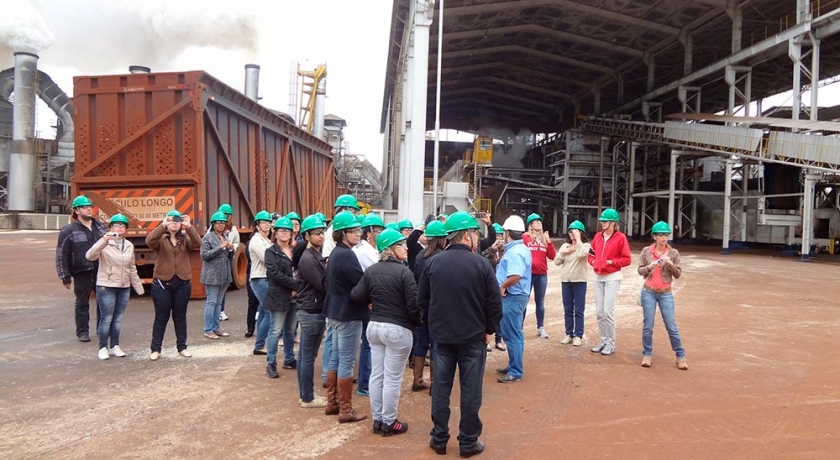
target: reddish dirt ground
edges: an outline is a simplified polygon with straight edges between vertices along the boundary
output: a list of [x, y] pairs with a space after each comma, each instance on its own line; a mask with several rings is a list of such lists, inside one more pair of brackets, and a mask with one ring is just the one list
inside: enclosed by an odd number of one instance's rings
[[[626, 269], [617, 304], [617, 354], [607, 357], [588, 351], [597, 336], [591, 285], [587, 297], [586, 329], [588, 338], [583, 347], [562, 346], [563, 327], [558, 268], [550, 266], [547, 306], [548, 341], [536, 338], [532, 303], [529, 307], [526, 328], [525, 376], [519, 384], [498, 385], [494, 369], [506, 364], [506, 352], [488, 353], [482, 415], [487, 450], [479, 458], [754, 459], [834, 459], [840, 457], [840, 333], [840, 290], [837, 286], [838, 265], [819, 262], [809, 263], [761, 254], [719, 255], [714, 248], [682, 247], [684, 277], [675, 284], [678, 323], [691, 370], [678, 371], [660, 317], [656, 322], [652, 369], [640, 368], [641, 310], [634, 302], [642, 281], [633, 267]], [[79, 343], [74, 336], [72, 295], [57, 281], [53, 264], [56, 233], [0, 232], [0, 324], [0, 414], [0, 457], [5, 458], [438, 458], [428, 447], [430, 397], [411, 391], [406, 369], [399, 417], [411, 425], [408, 434], [385, 439], [369, 433], [369, 422], [343, 426], [317, 409], [299, 409], [295, 372], [281, 369], [281, 379], [271, 380], [264, 375], [265, 359], [251, 355], [253, 340], [244, 338], [245, 291], [228, 293], [229, 338], [211, 342], [202, 337], [203, 301], [192, 301], [189, 312], [190, 359], [175, 357], [173, 328], [168, 329], [161, 361], [149, 362], [148, 351], [153, 315], [150, 297], [132, 297], [123, 325], [122, 345], [129, 357], [99, 362], [95, 343]], [[458, 390], [453, 393], [452, 432], [448, 457], [457, 457]], [[369, 414], [368, 399], [354, 396], [357, 410]]]

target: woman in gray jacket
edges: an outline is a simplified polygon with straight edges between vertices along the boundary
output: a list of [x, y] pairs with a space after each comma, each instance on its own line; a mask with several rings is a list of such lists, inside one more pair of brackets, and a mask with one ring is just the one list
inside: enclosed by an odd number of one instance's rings
[[200, 280], [205, 286], [206, 294], [206, 301], [204, 315], [205, 321], [204, 336], [209, 339], [219, 339], [219, 337], [228, 337], [229, 333], [220, 330], [220, 316], [221, 308], [227, 288], [232, 281], [232, 277], [229, 259], [232, 255], [234, 248], [233, 244], [228, 242], [224, 234], [227, 221], [227, 216], [222, 212], [216, 212], [210, 218], [211, 230], [206, 233], [202, 239], [200, 254], [203, 261]]
[[[96, 295], [99, 312], [99, 321], [97, 331], [99, 342], [98, 359], [107, 360], [110, 355], [125, 358], [126, 354], [121, 350], [119, 344], [122, 317], [126, 309], [130, 294], [130, 287], [133, 287], [138, 294], [142, 295], [144, 290], [135, 266], [134, 249], [132, 243], [124, 238], [128, 222], [127, 218], [121, 214], [115, 214], [109, 222], [109, 231], [84, 254], [89, 261], [99, 260], [96, 288]], [[109, 338], [111, 347], [109, 352], [108, 344]]]

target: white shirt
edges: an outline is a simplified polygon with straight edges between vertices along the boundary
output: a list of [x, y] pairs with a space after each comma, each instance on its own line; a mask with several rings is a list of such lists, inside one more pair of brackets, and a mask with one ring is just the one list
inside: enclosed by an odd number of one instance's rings
[[268, 248], [272, 245], [271, 241], [257, 232], [250, 238], [249, 247], [249, 252], [252, 266], [250, 274], [250, 279], [259, 278], [266, 278], [265, 253]]
[[363, 240], [352, 249], [358, 259], [363, 271], [379, 261], [379, 252], [370, 244], [367, 241]]
[[330, 254], [335, 249], [336, 244], [332, 237], [333, 231], [333, 227], [331, 224], [325, 231], [325, 239], [321, 250], [323, 258], [329, 258]]

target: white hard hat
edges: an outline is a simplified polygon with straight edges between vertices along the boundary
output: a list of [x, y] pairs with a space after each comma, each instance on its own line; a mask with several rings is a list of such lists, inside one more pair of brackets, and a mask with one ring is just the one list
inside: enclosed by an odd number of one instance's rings
[[504, 230], [520, 232], [525, 232], [525, 225], [523, 220], [520, 216], [516, 215], [512, 215], [506, 219], [502, 227]]

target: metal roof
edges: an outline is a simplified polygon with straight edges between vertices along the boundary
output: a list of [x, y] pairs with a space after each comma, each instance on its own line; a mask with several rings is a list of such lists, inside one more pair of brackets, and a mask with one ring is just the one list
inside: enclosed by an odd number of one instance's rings
[[795, 129], [799, 131], [825, 131], [829, 132], [840, 133], [840, 122], [823, 121], [798, 120], [770, 117], [750, 117], [721, 115], [701, 113], [697, 114], [687, 113], [678, 113], [667, 116], [667, 118], [685, 120], [704, 121], [708, 121], [730, 123], [737, 123], [743, 125], [751, 125], [752, 127], [765, 126], [781, 128]]
[[[441, 127], [475, 131], [487, 126], [534, 132], [555, 132], [573, 123], [576, 104], [582, 113], [593, 113], [595, 92], [601, 92], [601, 112], [639, 113], [641, 98], [648, 94], [648, 60], [655, 61], [655, 89], [677, 81], [685, 75], [683, 40], [691, 35], [693, 42], [692, 70], [703, 69], [730, 56], [732, 47], [732, 21], [727, 13], [728, 0], [446, 0], [444, 15]], [[795, 23], [795, 2], [774, 0], [735, 0], [743, 14], [742, 50], [747, 50], [782, 31], [790, 31]], [[792, 63], [787, 55], [787, 43], [779, 41], [737, 64], [752, 66], [752, 97], [765, 97], [791, 88]], [[404, 30], [412, 0], [394, 0], [381, 126], [384, 131], [389, 99], [397, 78], [400, 50], [405, 44]], [[725, 108], [729, 97], [723, 71], [711, 70], [690, 84], [702, 87], [702, 111], [715, 112]], [[836, 24], [822, 38], [822, 77], [840, 73], [840, 37], [833, 35]], [[428, 127], [433, 126], [437, 43], [437, 22], [431, 26], [429, 65]], [[663, 102], [663, 113], [681, 112], [675, 90], [669, 90], [653, 101]], [[839, 0], [824, 0], [813, 4], [815, 18], [840, 8]], [[619, 90], [618, 80], [623, 81], [623, 92]]]

